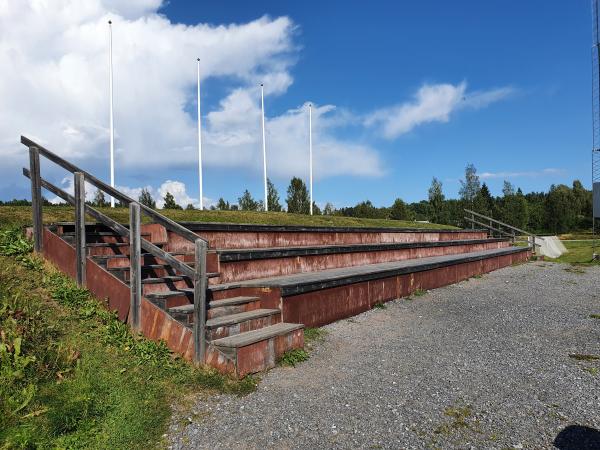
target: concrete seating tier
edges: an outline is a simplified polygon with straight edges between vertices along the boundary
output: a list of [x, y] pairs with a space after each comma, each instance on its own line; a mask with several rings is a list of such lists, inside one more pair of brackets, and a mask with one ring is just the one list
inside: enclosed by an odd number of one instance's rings
[[[490, 238], [482, 230], [433, 230], [368, 228], [292, 227], [257, 225], [187, 223], [183, 225], [209, 241], [206, 337], [208, 344], [206, 362], [224, 372], [231, 372], [239, 376], [271, 368], [286, 351], [303, 346], [303, 326], [318, 326], [368, 310], [375, 304], [406, 296], [420, 289], [430, 289], [446, 285], [528, 259], [530, 249], [511, 246], [507, 240]], [[191, 331], [193, 320], [193, 282], [165, 262], [149, 254], [142, 253], [142, 333], [151, 338], [165, 340], [171, 349], [190, 359], [193, 354]], [[129, 244], [127, 239], [98, 224], [90, 224], [86, 226], [87, 268], [87, 286], [123, 319], [127, 319], [129, 300]], [[73, 223], [59, 223], [44, 229], [44, 254], [64, 271], [74, 275]], [[143, 224], [141, 236], [188, 264], [194, 264], [192, 245], [157, 224]]]

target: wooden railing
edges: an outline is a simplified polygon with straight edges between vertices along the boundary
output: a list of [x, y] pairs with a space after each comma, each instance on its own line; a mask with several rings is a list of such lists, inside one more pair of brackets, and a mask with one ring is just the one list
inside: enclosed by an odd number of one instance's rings
[[[30, 169], [23, 168], [23, 175], [31, 179], [33, 227], [34, 249], [38, 252], [43, 251], [42, 188], [46, 189], [75, 207], [76, 280], [81, 287], [86, 285], [86, 248], [85, 215], [88, 215], [117, 233], [129, 239], [130, 248], [130, 323], [133, 329], [139, 332], [142, 328], [141, 303], [141, 249], [163, 260], [182, 274], [192, 279], [194, 288], [194, 323], [193, 327], [194, 359], [197, 363], [203, 363], [206, 349], [206, 335], [205, 331], [207, 278], [206, 269], [206, 260], [208, 243], [190, 230], [152, 209], [134, 200], [28, 138], [21, 136], [21, 143], [29, 147]], [[141, 217], [142, 213], [167, 229], [194, 243], [195, 263], [193, 268], [141, 237]], [[85, 203], [85, 182], [129, 206], [130, 223], [128, 228]], [[74, 197], [41, 177], [40, 168], [40, 155], [72, 173], [74, 177]]]
[[533, 253], [536, 253], [536, 248], [538, 245], [536, 242], [536, 235], [487, 216], [468, 209], [463, 210], [468, 214], [464, 216], [465, 220], [471, 223], [473, 227], [476, 225], [488, 229], [492, 234], [497, 233], [499, 237], [510, 237], [513, 243], [520, 241], [526, 242], [528, 246], [532, 249]]

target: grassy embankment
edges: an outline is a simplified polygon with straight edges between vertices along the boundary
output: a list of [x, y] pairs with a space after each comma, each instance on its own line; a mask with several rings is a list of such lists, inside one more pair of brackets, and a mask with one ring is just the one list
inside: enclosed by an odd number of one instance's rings
[[[555, 259], [550, 258], [546, 258], [547, 261], [562, 263], [581, 264], [598, 264], [598, 261], [593, 262], [592, 259], [594, 241], [590, 239], [586, 240], [562, 241], [568, 251], [568, 252]], [[596, 253], [600, 253], [600, 240], [596, 240], [595, 244], [596, 246]]]
[[186, 398], [186, 394], [197, 392], [228, 392], [242, 394], [253, 390], [256, 381], [250, 377], [240, 381], [225, 377], [212, 370], [196, 368], [171, 354], [164, 344], [133, 336], [123, 324], [97, 300], [47, 263], [31, 254], [32, 243], [22, 238], [20, 230], [0, 229], [0, 448], [117, 448], [142, 449], [158, 447], [171, 414], [171, 404]]
[[[307, 215], [271, 212], [235, 211], [162, 210], [158, 212], [176, 221], [186, 221], [257, 224], [285, 225], [324, 226], [357, 227], [379, 227], [394, 228], [401, 227], [416, 228], [451, 229], [456, 227], [444, 225], [406, 221], [379, 219], [370, 219], [335, 216], [311, 216]], [[24, 226], [31, 223], [31, 207], [25, 206], [0, 206], [0, 225]], [[74, 220], [74, 211], [72, 207], [64, 206], [53, 206], [43, 208], [43, 219], [45, 223], [49, 223]], [[129, 222], [129, 213], [127, 208], [98, 208], [101, 212], [120, 222], [125, 223]], [[149, 219], [144, 216], [145, 222]]]

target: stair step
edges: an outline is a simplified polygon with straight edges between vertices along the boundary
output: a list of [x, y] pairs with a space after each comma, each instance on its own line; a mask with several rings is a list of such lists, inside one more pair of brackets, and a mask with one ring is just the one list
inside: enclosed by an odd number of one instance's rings
[[214, 300], [209, 303], [210, 309], [215, 308], [240, 305], [260, 300], [260, 297], [246, 296], [239, 296], [218, 300]]
[[259, 309], [240, 313], [223, 316], [217, 318], [206, 320], [206, 328], [215, 328], [237, 324], [246, 321], [274, 315], [280, 314], [280, 310], [276, 309]]
[[155, 277], [142, 279], [141, 282], [143, 284], [155, 284], [168, 282], [179, 281], [186, 279], [186, 280], [190, 278], [186, 276], [165, 276], [163, 277]]
[[181, 290], [175, 290], [156, 292], [145, 294], [145, 297], [152, 299], [163, 299], [173, 297], [186, 296], [193, 293], [193, 289], [183, 289]]
[[278, 336], [284, 335], [290, 332], [304, 328], [304, 325], [300, 324], [284, 323], [280, 323], [260, 329], [246, 332], [212, 341], [211, 344], [218, 347], [231, 348], [238, 348], [243, 347], [268, 339]]
[[86, 243], [87, 248], [88, 247], [128, 247], [130, 244], [127, 242], [117, 242], [111, 243], [101, 242], [99, 243]]

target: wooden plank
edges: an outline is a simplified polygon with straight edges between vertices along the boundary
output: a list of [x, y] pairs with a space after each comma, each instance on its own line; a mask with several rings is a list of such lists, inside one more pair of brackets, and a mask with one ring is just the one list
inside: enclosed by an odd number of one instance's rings
[[[141, 245], [142, 248], [156, 257], [160, 258], [177, 270], [190, 278], [194, 277], [195, 271], [189, 266], [145, 239], [141, 238]], [[85, 205], [86, 213], [101, 223], [112, 229], [121, 235], [127, 237], [129, 236], [129, 229], [88, 205]], [[40, 177], [41, 186], [73, 205], [76, 203], [74, 197]], [[27, 169], [23, 167], [23, 172], [24, 176], [29, 177], [31, 172]]]
[[43, 228], [42, 213], [42, 199], [41, 192], [39, 150], [36, 146], [29, 146], [30, 166], [30, 170], [32, 210], [33, 233], [34, 243], [34, 250], [37, 252], [41, 252], [43, 248], [43, 243], [42, 232]]
[[[24, 145], [33, 146], [38, 149], [39, 153], [56, 164], [73, 173], [80, 172], [84, 174], [86, 181], [123, 203], [128, 204], [136, 201], [98, 179], [92, 175], [60, 157], [54, 153], [24, 136], [21, 136], [21, 141]], [[180, 235], [191, 242], [195, 242], [196, 240], [201, 238], [190, 230], [171, 220], [151, 208], [144, 205], [140, 205], [143, 212], [155, 221], [170, 230]]]
[[129, 204], [130, 216], [129, 240], [130, 244], [130, 314], [131, 316], [130, 323], [133, 329], [137, 331], [141, 330], [141, 298], [142, 294], [141, 279], [141, 236], [140, 232], [141, 228], [140, 207], [138, 203], [133, 202]]
[[76, 266], [76, 279], [78, 286], [83, 287], [86, 283], [86, 240], [85, 217], [85, 176], [80, 172], [74, 172], [74, 188], [75, 210], [75, 228]]
[[206, 295], [207, 287], [206, 264], [206, 258], [208, 246], [205, 241], [198, 239], [195, 243], [195, 264], [194, 287], [194, 310], [193, 314], [194, 318], [193, 332], [194, 346], [194, 361], [198, 364], [203, 364], [205, 360], [206, 344], [206, 335], [205, 331], [206, 323]]

